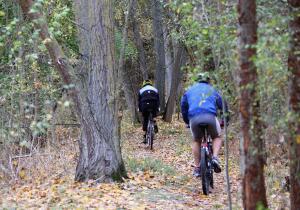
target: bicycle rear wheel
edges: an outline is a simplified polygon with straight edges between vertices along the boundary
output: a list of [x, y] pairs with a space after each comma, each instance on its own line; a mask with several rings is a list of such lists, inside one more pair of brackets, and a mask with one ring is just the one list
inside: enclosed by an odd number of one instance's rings
[[147, 130], [147, 141], [148, 145], [151, 150], [153, 149], [154, 131], [154, 123], [152, 118], [152, 114], [150, 114], [149, 119]]
[[153, 150], [153, 143], [154, 137], [154, 133], [153, 124], [152, 127], [150, 131], [150, 149]]
[[201, 173], [202, 185], [202, 189], [204, 194], [207, 195], [209, 194], [210, 178], [209, 174], [209, 170], [207, 162], [208, 161], [207, 159], [206, 150], [205, 148], [201, 148], [201, 158], [200, 167]]

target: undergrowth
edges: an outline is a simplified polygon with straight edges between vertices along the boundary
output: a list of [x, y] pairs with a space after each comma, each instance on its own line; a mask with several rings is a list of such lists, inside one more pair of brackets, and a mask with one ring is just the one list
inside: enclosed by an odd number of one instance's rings
[[134, 158], [126, 158], [125, 161], [126, 166], [129, 171], [133, 172], [144, 171], [142, 172], [149, 171], [155, 172], [161, 174], [168, 175], [172, 176], [176, 174], [176, 173], [175, 169], [162, 162], [162, 161], [157, 159], [153, 159], [149, 157], [145, 157], [145, 158], [138, 159]]

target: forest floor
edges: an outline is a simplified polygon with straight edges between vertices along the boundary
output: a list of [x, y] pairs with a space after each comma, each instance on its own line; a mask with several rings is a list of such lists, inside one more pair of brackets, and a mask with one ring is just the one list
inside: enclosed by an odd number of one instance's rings
[[[129, 177], [122, 183], [97, 184], [92, 181], [85, 183], [74, 183], [74, 173], [78, 156], [76, 140], [71, 137], [67, 138], [60, 148], [47, 157], [40, 155], [40, 160], [33, 165], [29, 167], [30, 160], [25, 161], [20, 176], [22, 181], [1, 189], [0, 209], [96, 209], [182, 209], [227, 209], [227, 196], [225, 176], [224, 170], [219, 174], [215, 174], [215, 188], [209, 196], [203, 195], [200, 180], [192, 176], [193, 163], [190, 145], [191, 139], [189, 131], [181, 121], [170, 124], [159, 121], [159, 131], [154, 142], [154, 150], [150, 151], [146, 146], [141, 143], [143, 133], [140, 128], [133, 127], [130, 123], [122, 123], [122, 151]], [[230, 141], [230, 161], [229, 168], [231, 183], [231, 190], [233, 201], [233, 209], [241, 209], [240, 177], [239, 168], [238, 141], [234, 139]], [[224, 168], [224, 152], [222, 149], [220, 157], [223, 170]]]

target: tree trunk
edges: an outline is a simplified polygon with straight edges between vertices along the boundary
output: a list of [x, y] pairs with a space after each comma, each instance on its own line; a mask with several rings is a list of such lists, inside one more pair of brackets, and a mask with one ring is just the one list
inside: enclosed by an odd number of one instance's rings
[[172, 80], [172, 76], [174, 65], [173, 47], [172, 40], [171, 40], [167, 25], [164, 24], [163, 26], [164, 38], [165, 55], [166, 67], [166, 76], [165, 80], [166, 92], [166, 98], [169, 98], [171, 89]]
[[[76, 73], [73, 69], [57, 41], [49, 33], [47, 22], [41, 12], [29, 12], [34, 3], [32, 0], [18, 0], [25, 16], [34, 23], [35, 28], [39, 31], [40, 36], [48, 51], [53, 63], [60, 74], [65, 84], [68, 88], [76, 109], [81, 125], [81, 135], [79, 143], [80, 155], [76, 171], [75, 181], [86, 181], [90, 179], [95, 179], [99, 181], [110, 181], [113, 179], [119, 179], [125, 175], [125, 170], [121, 155], [118, 131], [117, 111], [118, 107], [115, 99], [116, 93], [116, 83], [117, 73], [114, 64], [113, 22], [111, 1], [103, 0], [76, 0], [75, 3], [77, 21], [79, 25], [78, 29], [79, 33], [80, 49], [84, 59], [80, 67]], [[79, 75], [80, 79], [75, 76]]]
[[121, 73], [121, 78], [120, 87], [117, 89], [123, 89], [125, 95], [125, 99], [132, 118], [132, 122], [135, 123], [139, 121], [138, 115], [136, 109], [137, 111], [137, 106], [136, 102], [137, 100], [136, 96], [137, 94], [137, 90], [135, 90], [131, 84], [132, 84], [132, 82], [130, 78], [132, 75], [130, 75], [128, 70], [126, 69], [125, 58], [125, 50], [127, 45], [128, 37], [128, 30], [129, 20], [130, 14], [132, 14], [134, 0], [129, 0], [128, 5], [128, 10], [125, 17], [125, 21], [123, 31], [122, 44], [120, 52], [119, 64], [118, 68], [120, 75]]
[[156, 75], [155, 83], [159, 93], [160, 99], [160, 106], [161, 112], [164, 112], [165, 106], [165, 73], [166, 69], [165, 58], [165, 52], [164, 45], [163, 30], [162, 7], [161, 2], [158, 0], [152, 0], [151, 3], [152, 13], [153, 25], [154, 43], [156, 62]]
[[138, 59], [139, 65], [142, 75], [143, 79], [145, 80], [149, 78], [149, 75], [146, 63], [145, 49], [144, 48], [142, 39], [140, 33], [140, 25], [137, 19], [137, 12], [136, 14], [137, 6], [137, 0], [133, 0], [132, 15], [132, 25], [134, 37], [134, 41], [138, 51]]
[[129, 60], [125, 63], [124, 68], [124, 79], [126, 80], [127, 84], [126, 89], [127, 87], [127, 95], [125, 92], [125, 97], [127, 105], [132, 117], [132, 123], [135, 124], [141, 122], [140, 116], [138, 112], [138, 92], [140, 87], [138, 83], [138, 80], [135, 75], [138, 75], [139, 72], [137, 72], [136, 68], [131, 60]]
[[261, 119], [259, 111], [260, 108], [258, 94], [256, 93], [257, 81], [257, 69], [252, 59], [256, 56], [256, 52], [255, 45], [257, 41], [256, 0], [238, 0], [238, 15], [239, 27], [238, 31], [239, 39], [238, 45], [239, 49], [239, 67], [240, 65], [239, 74], [240, 80], [239, 84], [240, 92], [239, 96], [240, 108], [240, 114], [242, 134], [243, 138], [242, 139], [243, 168], [242, 172], [243, 180], [243, 201], [244, 209], [255, 209], [259, 206], [263, 207], [267, 207], [266, 193], [264, 177], [264, 165], [265, 161], [263, 152], [262, 125]]
[[289, 91], [289, 107], [292, 114], [290, 115], [292, 116], [289, 122], [290, 135], [289, 136], [289, 147], [290, 169], [290, 191], [291, 209], [296, 210], [300, 209], [300, 195], [299, 197], [300, 189], [300, 121], [299, 123], [300, 115], [300, 54], [299, 56], [300, 48], [300, 18], [299, 14], [300, 8], [300, 2], [297, 0], [289, 0], [288, 2], [290, 7], [292, 20], [291, 18], [290, 23], [290, 32], [291, 36], [290, 45], [291, 47], [288, 59], [288, 67], [290, 72]]
[[[116, 99], [118, 90], [116, 85], [118, 74], [115, 67], [114, 52], [115, 51], [114, 40], [112, 2], [107, 0], [75, 0], [75, 15], [78, 23], [89, 31], [87, 40], [82, 34], [87, 32], [79, 33], [79, 44], [81, 52], [88, 52], [88, 62], [83, 63], [84, 72], [87, 72], [85, 79], [82, 80], [82, 88], [85, 92], [86, 100], [83, 111], [84, 113], [81, 117], [81, 123], [83, 127], [80, 144], [80, 156], [76, 171], [76, 180], [84, 181], [90, 179], [98, 179], [101, 181], [109, 181], [112, 179], [120, 179], [124, 174], [125, 170], [121, 155], [118, 127], [118, 105]], [[85, 116], [91, 115], [89, 119]], [[83, 14], [84, 10], [88, 11]]]
[[176, 99], [178, 95], [179, 89], [179, 84], [181, 77], [181, 68], [184, 64], [186, 61], [186, 52], [184, 48], [181, 43], [178, 43], [176, 49], [174, 61], [175, 61], [172, 75], [171, 88], [170, 95], [167, 102], [166, 108], [163, 119], [167, 122], [171, 122], [172, 120], [172, 116], [174, 112]]

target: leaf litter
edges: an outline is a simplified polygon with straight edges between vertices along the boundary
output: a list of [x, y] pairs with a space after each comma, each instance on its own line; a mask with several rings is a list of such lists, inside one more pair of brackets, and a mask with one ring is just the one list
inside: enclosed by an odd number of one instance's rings
[[[224, 172], [215, 175], [215, 188], [212, 194], [206, 196], [202, 194], [201, 185], [201, 181], [192, 176], [192, 166], [193, 162], [190, 145], [191, 139], [189, 132], [181, 121], [170, 124], [158, 120], [160, 129], [154, 141], [154, 150], [150, 151], [146, 146], [141, 143], [143, 134], [141, 128], [137, 128], [129, 124], [122, 124], [122, 147], [123, 157], [126, 164], [129, 178], [120, 183], [107, 183], [97, 184], [92, 180], [86, 183], [81, 183], [75, 182], [73, 177], [76, 165], [76, 151], [73, 149], [67, 157], [69, 157], [71, 170], [66, 173], [60, 173], [61, 169], [52, 170], [52, 174], [44, 174], [42, 178], [35, 177], [31, 179], [28, 176], [26, 182], [14, 185], [8, 190], [1, 190], [0, 207], [10, 209], [93, 209], [133, 209], [137, 210], [156, 209], [223, 209], [227, 208], [227, 198], [225, 177]], [[239, 204], [240, 194], [240, 181], [237, 154], [237, 150], [230, 155], [230, 162], [231, 189], [234, 203], [236, 208], [240, 208]], [[221, 160], [224, 164], [224, 158], [221, 154]], [[69, 143], [62, 146], [68, 147]]]

